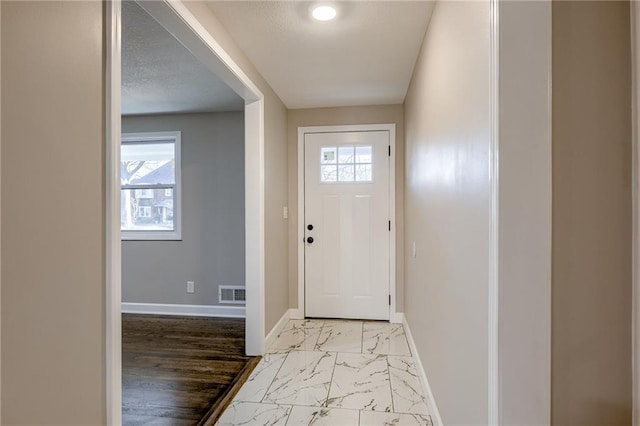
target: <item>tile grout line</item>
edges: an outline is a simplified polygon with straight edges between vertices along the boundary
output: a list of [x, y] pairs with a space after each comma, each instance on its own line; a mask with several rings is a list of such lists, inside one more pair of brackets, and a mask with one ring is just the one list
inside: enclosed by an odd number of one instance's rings
[[320, 351], [322, 350], [318, 349], [318, 343], [323, 333], [324, 329], [324, 328], [326, 325], [326, 321], [324, 321], [323, 320], [322, 325], [320, 328], [320, 332], [318, 334], [318, 338], [317, 336], [316, 341], [312, 350], [313, 351]]
[[316, 351], [318, 344], [319, 339], [322, 334], [323, 331], [326, 324], [326, 321], [322, 321], [322, 325], [314, 343], [312, 351]]
[[290, 419], [290, 417], [292, 413], [294, 406], [292, 405], [290, 405], [290, 409], [288, 414], [287, 416], [287, 420], [285, 422], [285, 426], [287, 425]]
[[266, 391], [262, 398], [261, 397], [260, 403], [264, 403], [263, 402], [269, 392], [269, 390], [278, 376], [278, 375], [291, 352], [288, 352], [285, 356], [282, 362], [282, 363], [278, 369], [272, 380], [269, 384]]
[[260, 401], [260, 403], [264, 403], [263, 402], [269, 392], [269, 390], [278, 376], [278, 375], [287, 359], [291, 351], [288, 351], [281, 364], [277, 371], [272, 380], [267, 387], [267, 389], [264, 394]]
[[403, 324], [400, 324], [403, 334], [405, 342], [409, 351], [410, 356], [413, 358], [413, 354], [411, 348], [410, 344], [409, 346], [407, 335]]
[[395, 413], [395, 405], [393, 387], [391, 383], [391, 367], [389, 361], [389, 355], [385, 355], [387, 365], [387, 369], [389, 384], [391, 400], [391, 407], [392, 413]]
[[330, 395], [331, 387], [332, 389], [334, 379], [335, 371], [337, 364], [337, 358], [339, 353], [337, 351], [336, 354], [334, 362], [334, 366], [329, 384], [329, 388], [327, 393], [327, 397], [324, 404], [326, 408], [329, 408], [328, 405]]

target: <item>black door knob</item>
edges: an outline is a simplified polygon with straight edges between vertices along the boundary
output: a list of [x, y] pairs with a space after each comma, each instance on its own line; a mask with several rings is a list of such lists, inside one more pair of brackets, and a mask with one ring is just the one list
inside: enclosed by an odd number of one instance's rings
[[310, 231], [314, 229], [312, 228], [314, 228], [312, 224], [309, 224], [307, 227], [307, 229]]
[[313, 237], [308, 237], [306, 241], [308, 242], [306, 243], [312, 244], [314, 240]]

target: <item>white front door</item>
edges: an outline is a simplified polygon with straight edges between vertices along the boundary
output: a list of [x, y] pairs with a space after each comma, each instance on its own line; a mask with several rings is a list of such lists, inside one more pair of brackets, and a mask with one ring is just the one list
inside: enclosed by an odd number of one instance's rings
[[390, 313], [390, 279], [389, 150], [389, 131], [354, 131], [356, 132], [306, 133], [304, 139], [305, 163], [305, 313], [308, 317], [370, 319], [388, 320]]

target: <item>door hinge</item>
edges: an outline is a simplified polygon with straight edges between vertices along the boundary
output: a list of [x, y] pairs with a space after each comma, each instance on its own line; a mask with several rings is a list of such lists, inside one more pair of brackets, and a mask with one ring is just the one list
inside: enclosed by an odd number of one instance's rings
[[389, 306], [391, 306], [391, 296], [390, 294], [388, 298], [389, 300]]
[[391, 147], [389, 144], [388, 149], [388, 156], [391, 157]]
[[391, 222], [389, 219], [388, 224], [388, 230], [391, 231]]

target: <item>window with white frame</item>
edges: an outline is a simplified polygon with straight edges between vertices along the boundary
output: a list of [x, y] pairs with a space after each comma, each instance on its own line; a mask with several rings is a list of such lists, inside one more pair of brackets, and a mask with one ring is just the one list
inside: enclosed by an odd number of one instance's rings
[[122, 135], [121, 150], [121, 222], [122, 240], [181, 240], [181, 226], [180, 179], [181, 175], [180, 158], [180, 132], [159, 132], [157, 133], [131, 133]]
[[149, 206], [140, 206], [139, 209], [139, 217], [142, 218], [147, 218], [151, 217], [151, 207]]

